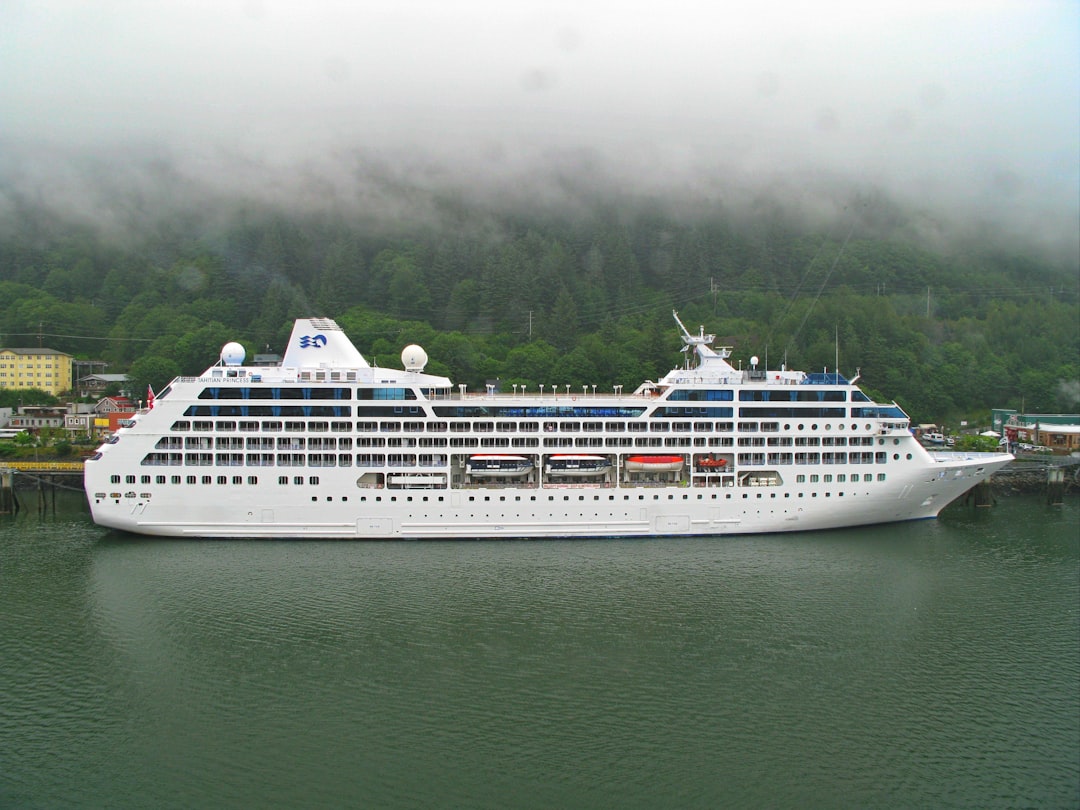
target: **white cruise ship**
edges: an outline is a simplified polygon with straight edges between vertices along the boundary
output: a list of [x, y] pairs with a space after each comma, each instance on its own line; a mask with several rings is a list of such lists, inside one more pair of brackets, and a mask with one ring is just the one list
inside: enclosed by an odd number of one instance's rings
[[631, 392], [559, 385], [472, 392], [444, 377], [425, 373], [426, 353], [415, 345], [402, 351], [404, 371], [370, 366], [337, 324], [329, 319], [297, 319], [280, 366], [245, 366], [242, 346], [227, 343], [218, 362], [199, 377], [178, 377], [85, 464], [85, 487], [93, 517], [101, 525], [137, 534], [196, 537], [293, 538], [530, 538], [716, 535], [814, 530], [934, 517], [949, 503], [1012, 460], [1004, 453], [929, 453], [911, 434], [908, 416], [894, 403], [876, 403], [838, 373], [809, 374], [794, 370], [738, 369], [727, 362], [731, 350], [712, 346], [714, 335], [690, 333], [675, 314], [687, 355], [684, 366]]

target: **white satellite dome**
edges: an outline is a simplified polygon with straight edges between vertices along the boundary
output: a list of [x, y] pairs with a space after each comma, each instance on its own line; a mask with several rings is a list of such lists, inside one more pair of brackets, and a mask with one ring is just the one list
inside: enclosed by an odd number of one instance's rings
[[411, 344], [402, 351], [401, 357], [403, 365], [406, 371], [417, 372], [422, 372], [428, 361], [428, 356], [424, 349], [418, 345]]
[[223, 346], [220, 357], [223, 364], [227, 366], [237, 366], [242, 365], [246, 356], [246, 352], [243, 346], [236, 342], [229, 342]]

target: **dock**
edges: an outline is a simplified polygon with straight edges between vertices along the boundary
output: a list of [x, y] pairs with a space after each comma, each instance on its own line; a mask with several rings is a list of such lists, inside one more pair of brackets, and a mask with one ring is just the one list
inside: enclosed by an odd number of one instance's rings
[[23, 508], [17, 493], [16, 480], [19, 475], [27, 480], [37, 491], [37, 509], [40, 514], [50, 510], [55, 511], [55, 495], [57, 489], [64, 489], [82, 491], [83, 461], [34, 461], [26, 460], [14, 461], [0, 460], [0, 515], [16, 514]]
[[1080, 458], [1073, 456], [1030, 456], [1015, 460], [993, 475], [993, 483], [1000, 488], [1020, 492], [1045, 492], [1048, 504], [1053, 505], [1061, 505], [1066, 492], [1071, 490], [1080, 491]]

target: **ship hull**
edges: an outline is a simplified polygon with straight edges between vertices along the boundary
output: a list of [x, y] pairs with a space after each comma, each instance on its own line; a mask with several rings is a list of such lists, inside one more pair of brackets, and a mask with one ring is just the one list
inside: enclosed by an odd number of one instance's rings
[[1008, 460], [999, 454], [956, 454], [957, 458], [935, 462], [934, 468], [893, 481], [886, 487], [868, 485], [760, 487], [750, 493], [731, 487], [645, 486], [636, 487], [575, 485], [511, 488], [493, 483], [462, 490], [403, 488], [356, 503], [356, 495], [328, 494], [355, 491], [350, 478], [327, 479], [321, 496], [290, 499], [272, 494], [218, 492], [213, 503], [192, 504], [182, 499], [121, 497], [90, 504], [96, 523], [121, 531], [158, 536], [222, 538], [365, 539], [587, 538], [662, 536], [713, 536], [819, 530], [934, 518], [945, 506], [988, 477]]

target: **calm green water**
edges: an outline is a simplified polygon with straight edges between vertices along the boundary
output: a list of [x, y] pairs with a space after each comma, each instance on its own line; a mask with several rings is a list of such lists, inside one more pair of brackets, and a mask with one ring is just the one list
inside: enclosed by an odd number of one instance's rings
[[0, 807], [111, 807], [711, 808], [724, 807], [1076, 807], [1080, 801], [1080, 504], [1050, 509], [1036, 497], [1014, 497], [978, 513], [955, 507], [936, 522], [793, 536], [682, 540], [381, 543], [139, 540], [97, 529], [74, 499], [57, 516], [0, 518]]

